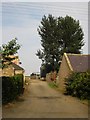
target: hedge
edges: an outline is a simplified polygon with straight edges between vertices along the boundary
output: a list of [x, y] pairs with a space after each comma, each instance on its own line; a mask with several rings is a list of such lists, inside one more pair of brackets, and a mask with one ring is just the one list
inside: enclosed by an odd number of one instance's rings
[[7, 77], [3, 76], [2, 79], [2, 102], [3, 104], [13, 101], [11, 100], [15, 100], [17, 97], [18, 96], [23, 93], [23, 75], [19, 74], [21, 75], [17, 74], [19, 75], [16, 75], [12, 77]]
[[65, 85], [66, 83], [66, 90], [65, 94], [71, 95], [77, 97], [81, 99], [86, 99], [90, 100], [90, 72], [87, 72], [83, 73], [75, 73], [71, 74], [71, 76], [64, 81], [66, 81]]

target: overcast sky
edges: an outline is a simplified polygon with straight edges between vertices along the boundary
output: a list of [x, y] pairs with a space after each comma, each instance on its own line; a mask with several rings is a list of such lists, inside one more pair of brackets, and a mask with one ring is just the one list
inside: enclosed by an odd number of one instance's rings
[[[88, 52], [88, 2], [49, 2], [28, 2], [24, 2], [21, 0], [23, 2], [5, 2], [6, 0], [3, 0], [2, 7], [2, 28], [0, 27], [0, 31], [2, 30], [2, 43], [6, 43], [16, 37], [18, 38], [18, 43], [22, 45], [20, 50], [19, 51], [19, 56], [22, 63], [22, 66], [25, 70], [27, 75], [28, 75], [33, 72], [39, 72], [39, 67], [40, 69], [41, 62], [35, 54], [37, 50], [41, 48], [40, 42], [40, 38], [37, 32], [37, 29], [40, 24], [41, 18], [42, 20], [43, 15], [46, 15], [51, 14], [56, 17], [61, 16], [65, 17], [67, 15], [71, 16], [75, 19], [80, 21], [80, 24], [84, 32], [84, 39], [85, 45], [83, 48], [83, 53], [87, 54]], [[11, 1], [15, 1], [17, 0], [13, 0]], [[0, 11], [0, 15], [1, 17], [1, 13]], [[16, 1], [21, 1], [19, 0], [18, 0]], [[8, 0], [9, 1], [11, 0]], [[1, 26], [1, 23], [0, 25]]]

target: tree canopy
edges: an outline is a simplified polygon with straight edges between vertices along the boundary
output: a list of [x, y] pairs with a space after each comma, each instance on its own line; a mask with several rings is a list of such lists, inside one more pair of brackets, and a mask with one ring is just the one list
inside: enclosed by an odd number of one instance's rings
[[3, 44], [1, 48], [0, 49], [0, 56], [1, 60], [0, 63], [1, 65], [0, 66], [2, 66], [2, 68], [5, 67], [6, 63], [6, 61], [9, 65], [14, 58], [9, 57], [12, 55], [15, 55], [18, 51], [20, 48], [20, 46], [17, 42], [17, 38], [14, 39], [13, 39], [6, 44]]
[[81, 53], [81, 49], [84, 44], [83, 38], [84, 36], [82, 29], [80, 25], [79, 20], [75, 20], [75, 19], [69, 16], [61, 17], [55, 17], [51, 15], [48, 15], [46, 18], [45, 14], [42, 19], [41, 24], [38, 28], [38, 34], [40, 35], [41, 39], [41, 43], [42, 49], [37, 51], [36, 55], [42, 60], [42, 64], [50, 64], [52, 65], [54, 70], [57, 70], [59, 67], [59, 63], [62, 58], [62, 56], [64, 52], [69, 53]]

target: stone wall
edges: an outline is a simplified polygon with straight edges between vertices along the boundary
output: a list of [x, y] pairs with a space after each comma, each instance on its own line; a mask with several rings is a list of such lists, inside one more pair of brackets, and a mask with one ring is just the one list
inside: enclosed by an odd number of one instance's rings
[[23, 74], [24, 73], [23, 70], [15, 70], [15, 74]]
[[6, 68], [0, 69], [0, 76], [14, 76], [16, 74], [24, 74], [24, 71], [22, 70], [14, 70], [14, 68], [10, 65]]
[[54, 72], [49, 72], [51, 73], [46, 74], [46, 81], [49, 82], [56, 81], [57, 74], [55, 70]]
[[10, 66], [11, 67], [4, 68], [2, 71], [2, 76], [14, 76], [14, 69]]

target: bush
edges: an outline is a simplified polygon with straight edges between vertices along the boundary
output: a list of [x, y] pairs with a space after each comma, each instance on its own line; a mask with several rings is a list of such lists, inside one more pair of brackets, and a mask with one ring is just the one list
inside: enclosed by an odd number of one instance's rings
[[4, 77], [6, 76], [2, 77], [2, 103], [4, 104], [10, 102], [15, 99], [16, 99], [17, 96], [23, 93], [23, 75], [16, 75], [12, 77]]
[[14, 83], [17, 87], [17, 94], [19, 94], [23, 93], [23, 86], [24, 86], [23, 82], [24, 84], [23, 79], [23, 75], [21, 74], [17, 74], [19, 75], [15, 75], [13, 81]]
[[82, 99], [86, 99], [90, 100], [90, 72], [85, 72], [87, 73], [73, 73], [70, 77], [65, 80], [66, 82], [66, 92], [65, 93], [79, 98]]

